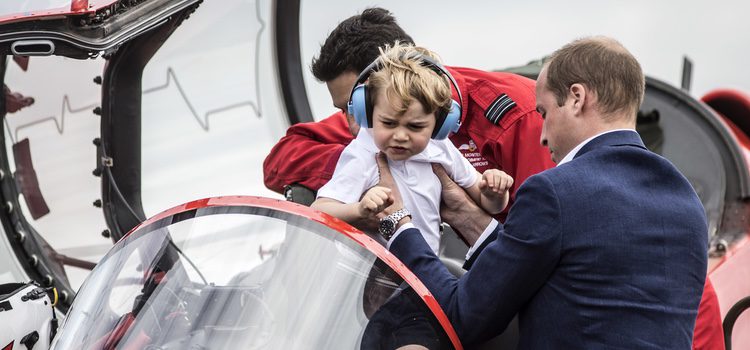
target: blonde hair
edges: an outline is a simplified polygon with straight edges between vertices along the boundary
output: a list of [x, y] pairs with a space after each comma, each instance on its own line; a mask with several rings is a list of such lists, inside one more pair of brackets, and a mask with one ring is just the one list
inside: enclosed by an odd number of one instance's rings
[[379, 68], [370, 75], [368, 83], [368, 94], [372, 100], [370, 101], [374, 106], [374, 99], [380, 91], [385, 91], [386, 100], [397, 113], [401, 114], [405, 113], [412, 102], [417, 101], [421, 103], [426, 114], [434, 113], [439, 121], [447, 115], [451, 107], [451, 90], [449, 80], [444, 74], [437, 72], [423, 61], [422, 57], [428, 57], [435, 62], [439, 62], [437, 55], [427, 49], [408, 44], [403, 44], [396, 41], [393, 46], [387, 45], [380, 49], [379, 62]]

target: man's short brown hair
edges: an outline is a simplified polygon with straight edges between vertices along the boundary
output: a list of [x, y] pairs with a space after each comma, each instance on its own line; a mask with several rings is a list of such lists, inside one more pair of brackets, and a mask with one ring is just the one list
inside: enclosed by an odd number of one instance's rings
[[550, 59], [547, 69], [547, 87], [557, 98], [558, 105], [563, 106], [571, 85], [578, 83], [582, 84], [595, 93], [598, 101], [597, 105], [600, 112], [605, 115], [617, 112], [626, 112], [634, 118], [642, 102], [645, 88], [645, 79], [640, 65], [630, 52], [614, 39], [603, 37], [594, 37], [575, 40], [555, 52]]

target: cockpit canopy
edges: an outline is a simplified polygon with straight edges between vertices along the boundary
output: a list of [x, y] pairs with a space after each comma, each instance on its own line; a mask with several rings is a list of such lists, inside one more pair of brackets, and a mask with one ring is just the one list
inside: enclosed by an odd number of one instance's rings
[[[252, 197], [222, 204], [178, 211], [149, 222], [123, 238], [99, 263], [81, 288], [53, 345], [52, 349], [96, 349], [129, 348], [185, 349], [194, 347], [216, 349], [290, 349], [303, 348], [326, 349], [357, 349], [378, 333], [371, 320], [378, 320], [381, 306], [388, 305], [401, 283], [387, 261], [381, 260], [376, 252], [387, 254], [379, 244], [338, 221], [320, 222], [299, 214], [314, 212], [294, 204]], [[299, 213], [291, 213], [277, 208], [292, 208]]]

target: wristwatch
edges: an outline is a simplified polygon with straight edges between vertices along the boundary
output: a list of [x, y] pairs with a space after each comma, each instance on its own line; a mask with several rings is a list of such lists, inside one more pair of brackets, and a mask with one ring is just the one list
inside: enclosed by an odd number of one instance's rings
[[379, 223], [379, 232], [387, 242], [391, 238], [396, 230], [396, 226], [400, 220], [407, 216], [411, 216], [409, 212], [405, 207], [381, 219]]

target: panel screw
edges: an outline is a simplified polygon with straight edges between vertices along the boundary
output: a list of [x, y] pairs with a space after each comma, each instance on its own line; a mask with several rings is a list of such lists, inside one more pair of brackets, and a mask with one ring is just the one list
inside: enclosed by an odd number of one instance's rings
[[728, 244], [725, 240], [721, 239], [716, 243], [715, 248], [716, 252], [720, 254], [726, 253]]

